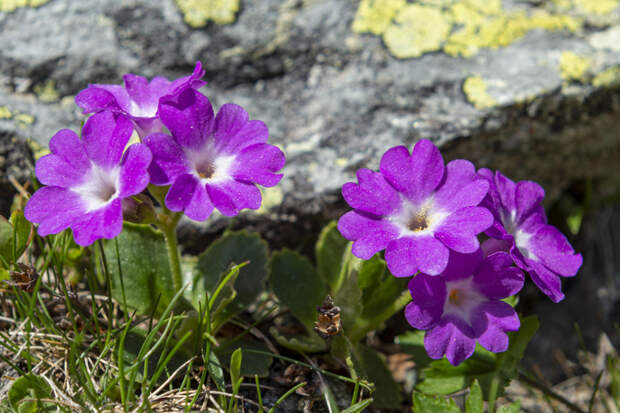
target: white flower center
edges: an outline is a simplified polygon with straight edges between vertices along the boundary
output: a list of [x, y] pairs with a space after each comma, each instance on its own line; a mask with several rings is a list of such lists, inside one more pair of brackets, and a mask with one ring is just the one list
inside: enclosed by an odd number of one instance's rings
[[402, 197], [401, 209], [394, 215], [389, 220], [401, 229], [400, 236], [420, 236], [434, 233], [434, 231], [448, 215], [444, 212], [436, 208], [432, 197], [428, 198], [418, 205], [414, 205], [407, 199]]
[[72, 191], [79, 194], [86, 206], [86, 213], [102, 208], [117, 198], [118, 193], [120, 186], [119, 180], [120, 174], [120, 165], [109, 170], [105, 170], [91, 162], [91, 168], [84, 182], [77, 186], [71, 188]]
[[156, 116], [157, 112], [157, 102], [150, 102], [151, 104], [145, 107], [141, 106], [136, 102], [134, 100], [130, 100], [129, 112], [132, 116], [136, 117], [151, 118]]
[[533, 234], [524, 231], [518, 228], [516, 221], [516, 210], [510, 211], [510, 214], [507, 214], [505, 210], [502, 210], [500, 214], [502, 223], [504, 227], [508, 233], [512, 234], [515, 240], [515, 244], [523, 256], [526, 258], [537, 260], [537, 258], [529, 249], [529, 241]]
[[444, 305], [443, 315], [454, 315], [464, 320], [471, 326], [471, 317], [474, 309], [483, 303], [489, 301], [487, 297], [480, 293], [473, 285], [473, 275], [466, 278], [446, 282], [446, 299]]
[[187, 158], [191, 163], [194, 175], [203, 183], [215, 183], [225, 181], [230, 179], [230, 169], [236, 156], [221, 156], [217, 151], [212, 140], [208, 140], [199, 151], [189, 149], [185, 151]]

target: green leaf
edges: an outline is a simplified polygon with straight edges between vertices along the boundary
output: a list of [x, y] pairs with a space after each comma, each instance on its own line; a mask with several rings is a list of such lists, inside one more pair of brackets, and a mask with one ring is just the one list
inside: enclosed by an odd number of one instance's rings
[[483, 413], [483, 407], [482, 392], [478, 380], [475, 380], [470, 388], [470, 392], [465, 404], [465, 413]]
[[454, 401], [440, 396], [434, 396], [428, 395], [418, 392], [413, 392], [413, 413], [435, 413], [439, 412], [446, 413], [462, 413]]
[[[269, 352], [268, 346], [261, 342], [252, 341], [245, 339], [241, 339], [230, 345], [223, 343], [216, 351], [217, 355], [223, 360], [231, 360], [234, 353], [239, 350], [241, 357], [241, 361], [238, 376], [251, 377], [256, 375], [260, 377], [267, 377], [269, 374], [269, 368], [273, 362], [273, 358], [264, 354], [252, 351], [257, 350], [261, 352]], [[231, 365], [225, 365], [226, 368], [230, 370], [232, 375], [232, 369]]]
[[230, 358], [230, 372], [231, 380], [233, 388], [233, 394], [237, 394], [242, 379], [241, 376], [242, 348], [237, 348], [232, 354]]
[[428, 366], [433, 360], [428, 355], [424, 347], [424, 341], [425, 331], [419, 330], [406, 332], [405, 334], [397, 336], [395, 341], [399, 344], [403, 352], [412, 355], [417, 370], [421, 370]]
[[225, 386], [224, 373], [220, 363], [219, 359], [212, 349], [209, 354], [209, 360], [208, 358], [207, 368], [209, 375], [216, 385], [217, 389], [221, 391], [225, 391]]
[[342, 273], [343, 257], [349, 243], [340, 233], [337, 228], [337, 221], [332, 221], [326, 226], [322, 230], [316, 245], [317, 266], [319, 275], [325, 284], [329, 286], [332, 295], [336, 294], [342, 281], [341, 277]]
[[499, 370], [505, 378], [513, 379], [518, 377], [518, 367], [520, 362], [523, 358], [525, 350], [539, 326], [538, 318], [534, 315], [522, 319], [519, 330], [508, 334], [510, 342], [509, 347], [507, 351], [498, 355], [498, 362]]
[[232, 287], [237, 294], [232, 301], [222, 309], [220, 315], [222, 322], [240, 313], [252, 303], [265, 288], [265, 282], [267, 275], [267, 266], [268, 252], [266, 242], [256, 234], [250, 234], [244, 231], [226, 233], [219, 239], [214, 242], [199, 256], [194, 281], [194, 306], [198, 309], [198, 301], [202, 301], [202, 308], [205, 308], [205, 292], [213, 293], [222, 276], [227, 273], [233, 266], [249, 261], [240, 271]]
[[32, 236], [32, 224], [25, 219], [22, 211], [14, 211], [8, 221], [4, 217], [0, 216], [0, 268], [7, 268], [10, 263], [16, 262], [23, 253], [31, 240]]
[[419, 390], [425, 393], [443, 395], [452, 393], [463, 389], [471, 384], [476, 377], [479, 380], [483, 388], [488, 389], [492, 378], [496, 371], [496, 363], [495, 354], [488, 352], [477, 344], [474, 355], [457, 366], [451, 365], [447, 359], [436, 360], [429, 363], [427, 367], [422, 370], [422, 381], [415, 387]]
[[369, 406], [373, 403], [374, 399], [370, 398], [369, 399], [365, 399], [359, 402], [352, 405], [344, 410], [343, 410], [339, 413], [357, 413], [362, 412], [365, 408]]
[[[123, 230], [116, 239], [104, 241], [104, 250], [112, 282], [112, 296], [122, 304], [123, 300], [120, 277], [122, 272], [125, 296], [127, 305], [141, 314], [151, 314], [155, 309], [155, 316], [159, 315], [167, 307], [175, 293], [168, 259], [168, 255], [165, 242], [162, 234], [145, 225], [125, 223]], [[118, 243], [118, 250], [120, 257], [120, 272], [117, 259], [116, 242]]]
[[520, 409], [521, 405], [521, 401], [516, 401], [508, 405], [501, 406], [497, 408], [496, 413], [518, 413], [522, 410]]
[[22, 255], [31, 240], [32, 236], [32, 230], [33, 226], [24, 216], [22, 211], [17, 210], [12, 213], [9, 221], [13, 226], [15, 232], [16, 242], [16, 260]]
[[407, 287], [409, 278], [396, 278], [387, 270], [387, 266], [384, 260], [377, 254], [370, 259], [362, 263], [358, 275], [358, 284], [363, 292], [362, 298], [363, 306], [361, 317], [367, 319], [371, 319], [382, 313], [389, 308]]
[[51, 387], [43, 378], [32, 373], [28, 373], [18, 378], [12, 385], [8, 393], [8, 399], [11, 406], [14, 410], [21, 413], [52, 412], [56, 410], [55, 406], [51, 403], [47, 402], [41, 402], [41, 399], [52, 399]]
[[353, 359], [354, 364], [360, 363], [361, 365], [355, 366], [358, 373], [375, 385], [375, 391], [373, 394], [374, 404], [377, 408], [394, 409], [400, 409], [402, 400], [400, 392], [400, 388], [393, 378], [383, 359], [381, 354], [370, 348], [359, 343], [356, 347], [355, 356]]
[[326, 343], [323, 339], [313, 332], [309, 335], [291, 334], [286, 334], [281, 332], [275, 327], [271, 327], [269, 331], [276, 341], [276, 342], [282, 346], [292, 350], [307, 352], [311, 353], [325, 351], [327, 347]]
[[324, 284], [308, 259], [295, 252], [286, 249], [273, 254], [270, 263], [270, 278], [273, 291], [282, 305], [288, 307], [293, 315], [305, 326], [308, 332], [312, 332], [312, 326], [317, 317], [317, 307], [322, 304], [327, 292]]
[[357, 279], [357, 272], [352, 271], [345, 277], [337, 294], [334, 298], [334, 304], [341, 308], [341, 321], [344, 332], [344, 334], [353, 333], [356, 321], [360, 316], [362, 309], [362, 291], [359, 289]]

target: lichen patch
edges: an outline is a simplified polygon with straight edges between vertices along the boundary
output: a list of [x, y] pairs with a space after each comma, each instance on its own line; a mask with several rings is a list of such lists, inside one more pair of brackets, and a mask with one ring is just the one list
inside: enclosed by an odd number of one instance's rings
[[235, 16], [239, 9], [239, 0], [175, 0], [175, 2], [182, 13], [187, 24], [194, 28], [204, 27], [208, 21], [212, 21], [218, 24], [229, 24], [235, 22]]
[[0, 0], [0, 12], [12, 12], [18, 8], [27, 7], [35, 8], [40, 6], [48, 2], [50, 0]]
[[602, 71], [594, 76], [592, 80], [592, 85], [596, 87], [611, 87], [615, 86], [620, 85], [620, 67], [615, 66]]
[[486, 83], [481, 76], [470, 76], [464, 81], [463, 90], [468, 99], [476, 108], [481, 109], [489, 108], [497, 105], [497, 101], [488, 93]]
[[586, 75], [588, 72], [592, 62], [590, 57], [578, 55], [570, 51], [566, 51], [561, 54], [559, 68], [562, 79], [568, 82], [580, 82], [585, 83], [586, 79]]
[[425, 53], [439, 50], [450, 32], [452, 28], [452, 20], [438, 8], [416, 5], [406, 5], [397, 16], [394, 24], [390, 25], [385, 32], [383, 38], [387, 47], [393, 55], [399, 58], [405, 58], [418, 57]]
[[351, 28], [355, 33], [370, 33], [382, 36], [387, 47], [394, 56], [400, 58], [413, 58], [429, 52], [442, 51], [450, 55], [468, 57], [477, 53], [482, 49], [493, 49], [506, 46], [521, 38], [529, 32], [536, 29], [551, 31], [564, 30], [574, 32], [579, 30], [583, 23], [579, 18], [562, 14], [553, 14], [541, 9], [525, 10], [504, 10], [501, 0], [457, 0], [451, 1], [439, 0], [427, 1], [422, 4], [408, 2], [404, 0], [362, 0]]

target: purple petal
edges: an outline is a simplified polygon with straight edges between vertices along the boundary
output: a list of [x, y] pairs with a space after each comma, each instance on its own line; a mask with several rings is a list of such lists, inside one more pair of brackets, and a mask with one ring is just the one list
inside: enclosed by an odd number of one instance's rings
[[285, 163], [285, 157], [283, 152], [276, 146], [263, 143], [260, 143], [247, 147], [237, 156], [234, 162], [234, 166], [230, 173], [230, 175], [238, 180], [248, 182], [254, 182], [266, 187], [271, 187], [275, 185], [279, 182], [283, 175], [274, 173], [282, 168]]
[[230, 103], [225, 104], [219, 109], [215, 119], [214, 132], [214, 141], [218, 147], [226, 145], [236, 134], [240, 132], [247, 122], [249, 118], [247, 112], [241, 106]]
[[543, 206], [540, 205], [530, 210], [528, 217], [522, 217], [522, 221], [518, 225], [519, 230], [529, 233], [534, 233], [542, 226], [547, 225], [547, 219], [545, 211]]
[[510, 255], [504, 252], [496, 252], [483, 260], [474, 276], [473, 280], [480, 292], [484, 293], [488, 297], [494, 299], [502, 299], [516, 294], [522, 289], [524, 282], [524, 274], [517, 268], [512, 266], [513, 261]]
[[68, 129], [62, 129], [51, 138], [49, 146], [52, 153], [63, 160], [74, 169], [82, 173], [85, 173], [90, 170], [91, 164], [82, 142], [74, 132]]
[[479, 243], [476, 235], [491, 227], [493, 220], [493, 216], [486, 208], [478, 207], [466, 207], [455, 212], [446, 218], [435, 232], [435, 237], [448, 247], [460, 253], [471, 253], [479, 248]]
[[500, 251], [507, 252], [511, 249], [512, 244], [504, 240], [498, 239], [490, 238], [481, 243], [481, 248], [485, 256], [488, 256], [494, 253]]
[[356, 172], [359, 184], [347, 183], [342, 187], [342, 194], [347, 203], [352, 207], [358, 210], [380, 216], [384, 216], [389, 215], [401, 207], [401, 200], [399, 195], [385, 179], [381, 173], [374, 172], [368, 169], [361, 169]]
[[159, 118], [147, 118], [131, 117], [130, 119], [132, 122], [136, 131], [138, 134], [141, 141], [147, 136], [154, 133], [161, 133], [163, 128], [163, 124]]
[[414, 146], [411, 157], [406, 147], [402, 146], [392, 148], [385, 153], [382, 158], [380, 164], [380, 170], [388, 182], [389, 182], [399, 191], [405, 193], [408, 198], [415, 204], [419, 203], [428, 197], [441, 181], [444, 173], [444, 168], [443, 159], [437, 148], [429, 140], [421, 140]]
[[100, 112], [90, 117], [86, 122], [82, 130], [83, 140], [84, 145], [89, 158], [96, 164], [106, 169], [118, 165], [125, 147], [133, 131], [133, 126], [129, 120], [121, 116], [116, 116], [109, 112]]
[[448, 264], [442, 273], [442, 278], [447, 281], [450, 281], [459, 279], [469, 277], [474, 273], [483, 261], [483, 254], [481, 249], [479, 249], [474, 252], [469, 254], [462, 254], [454, 251], [450, 251]]
[[205, 71], [202, 67], [201, 62], [197, 61], [192, 74], [191, 75], [180, 78], [173, 81], [169, 89], [171, 94], [175, 94], [179, 92], [188, 87], [195, 89], [198, 89], [206, 85], [206, 82], [199, 80], [205, 75]]
[[28, 202], [24, 210], [24, 214], [27, 220], [34, 223], [39, 223], [38, 232], [40, 236], [45, 236], [51, 234], [55, 234], [66, 229], [79, 219], [85, 212], [86, 208], [78, 194], [67, 189], [53, 186], [48, 186], [40, 189], [35, 192]]
[[337, 226], [341, 234], [347, 239], [353, 241], [352, 253], [357, 257], [363, 259], [369, 259], [376, 253], [384, 249], [390, 241], [398, 236], [399, 230], [389, 222], [370, 218], [355, 211], [349, 211], [340, 218]]
[[[117, 97], [112, 92], [100, 87], [97, 85], [90, 85], [88, 88], [81, 91], [76, 95], [75, 100], [76, 105], [82, 108], [84, 114], [86, 114], [106, 110], [116, 112], [120, 111], [121, 108], [117, 102]], [[116, 87], [124, 92], [124, 88], [117, 86]]]
[[515, 197], [516, 189], [516, 185], [514, 182], [503, 175], [498, 171], [496, 171], [495, 180], [496, 187], [503, 209], [510, 213], [513, 211], [516, 211], [517, 207]]
[[190, 165], [182, 148], [168, 135], [161, 133], [147, 136], [144, 141], [152, 153], [153, 159], [148, 169], [151, 177], [151, 182], [155, 185], [168, 185], [175, 181], [177, 177], [190, 171]]
[[217, 143], [218, 152], [219, 151], [224, 154], [235, 154], [250, 146], [261, 143], [267, 142], [269, 132], [267, 127], [261, 120], [252, 120], [246, 122], [234, 135], [230, 135], [225, 138], [220, 139]]
[[449, 322], [436, 327], [426, 333], [424, 341], [424, 345], [430, 358], [437, 359], [441, 358], [445, 354], [451, 364], [457, 365], [472, 355], [475, 349], [475, 339], [469, 337], [464, 334], [454, 325]]
[[548, 225], [547, 225], [538, 230], [529, 240], [528, 250], [541, 260], [545, 266], [553, 272], [566, 277], [576, 275], [583, 262], [581, 254], [575, 254], [572, 247], [564, 235], [556, 228]]
[[206, 192], [205, 186], [197, 179], [193, 176], [188, 174], [182, 174], [175, 180], [167, 194], [165, 200], [166, 205], [170, 210], [179, 212], [182, 211], [190, 218], [199, 221], [207, 220], [214, 208], [213, 204]]
[[531, 215], [535, 211], [540, 210], [542, 201], [545, 194], [543, 188], [535, 182], [529, 181], [521, 181], [516, 184], [515, 196], [515, 200], [517, 211], [516, 222], [519, 223], [523, 220]]
[[85, 246], [91, 245], [95, 240], [103, 238], [110, 239], [116, 237], [122, 231], [122, 204], [121, 199], [117, 198], [104, 207], [93, 211], [85, 215], [79, 222], [72, 225], [75, 241], [78, 245]]
[[439, 322], [444, 309], [444, 303], [446, 299], [446, 291], [445, 284], [440, 277], [433, 277], [421, 274], [411, 279], [408, 286], [413, 301], [405, 308], [405, 316], [410, 325], [417, 329], [426, 330], [431, 328]]
[[420, 236], [414, 238], [413, 249], [413, 253], [416, 262], [419, 268], [420, 272], [430, 275], [437, 275], [444, 271], [447, 265], [449, 257], [449, 250], [439, 241], [432, 236]]
[[259, 209], [262, 199], [260, 191], [254, 184], [241, 182], [232, 180], [215, 184], [211, 183], [207, 184], [207, 191], [210, 198], [217, 209], [225, 216], [236, 216], [243, 208], [255, 209]]
[[443, 183], [436, 192], [434, 197], [436, 205], [440, 206], [445, 212], [452, 212], [464, 207], [478, 205], [483, 199], [488, 192], [489, 184], [485, 179], [477, 178], [474, 166], [471, 162], [459, 159], [449, 162], [446, 166], [446, 172]]
[[561, 290], [561, 281], [559, 276], [550, 271], [542, 264], [531, 259], [525, 259], [530, 268], [529, 274], [533, 282], [538, 286], [541, 291], [549, 297], [552, 301], [556, 303], [564, 299], [564, 295]]
[[121, 162], [120, 179], [119, 197], [123, 198], [140, 193], [145, 189], [148, 184], [150, 179], [147, 169], [151, 162], [152, 157], [149, 148], [143, 144], [134, 144], [129, 146], [125, 153]]
[[387, 245], [385, 254], [385, 258], [388, 268], [393, 275], [397, 277], [408, 277], [414, 274], [418, 271], [418, 266], [414, 250], [415, 239], [412, 237], [403, 237], [401, 238], [391, 240]]
[[518, 330], [520, 323], [518, 316], [513, 308], [507, 303], [500, 301], [486, 302], [477, 308], [472, 319], [472, 326], [480, 344], [486, 349], [495, 353], [506, 351], [509, 345], [508, 336], [504, 333], [507, 331], [514, 331]]
[[197, 150], [201, 148], [206, 140], [211, 136], [214, 120], [214, 116], [212, 107], [208, 99], [203, 95], [193, 89], [185, 89], [178, 95], [170, 95], [160, 100], [159, 109], [159, 116], [163, 123], [170, 131], [177, 143], [183, 147]]
[[126, 90], [133, 103], [129, 113], [133, 116], [140, 117], [152, 117], [156, 115], [160, 96], [164, 94], [166, 90], [161, 90], [158, 93], [150, 88], [148, 80], [144, 77], [132, 74], [125, 74], [123, 78]]

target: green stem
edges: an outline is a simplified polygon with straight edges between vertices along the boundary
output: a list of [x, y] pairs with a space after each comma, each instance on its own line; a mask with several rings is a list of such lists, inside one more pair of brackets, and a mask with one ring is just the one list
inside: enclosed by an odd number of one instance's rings
[[162, 232], [166, 241], [170, 267], [172, 274], [175, 293], [181, 290], [183, 286], [183, 281], [181, 269], [180, 256], [176, 231], [176, 227], [181, 217], [181, 213], [174, 213], [171, 215], [163, 215], [159, 220], [158, 225]]

